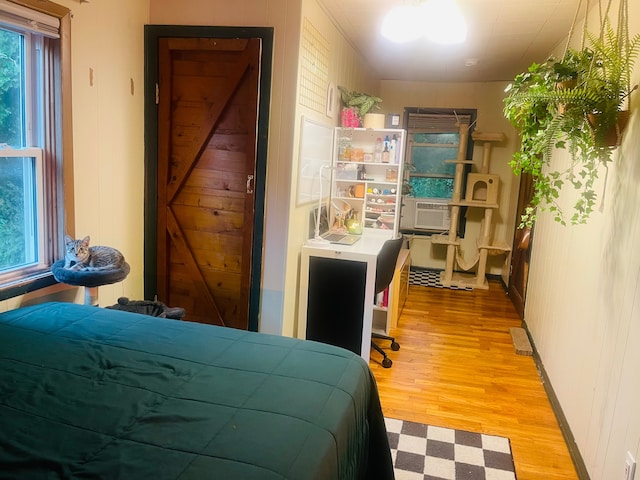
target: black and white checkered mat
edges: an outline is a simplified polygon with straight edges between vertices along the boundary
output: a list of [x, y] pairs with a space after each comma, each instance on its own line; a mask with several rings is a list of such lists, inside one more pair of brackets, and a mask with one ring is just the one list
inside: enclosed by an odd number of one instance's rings
[[473, 289], [469, 287], [464, 287], [450, 286], [446, 287], [440, 283], [440, 276], [441, 272], [440, 270], [422, 269], [416, 269], [412, 268], [410, 271], [409, 282], [410, 285], [416, 285], [440, 288], [447, 288], [457, 290], [461, 290], [472, 291]]
[[508, 438], [438, 427], [400, 420], [385, 418], [386, 425], [394, 466], [396, 480], [516, 480], [515, 470]]

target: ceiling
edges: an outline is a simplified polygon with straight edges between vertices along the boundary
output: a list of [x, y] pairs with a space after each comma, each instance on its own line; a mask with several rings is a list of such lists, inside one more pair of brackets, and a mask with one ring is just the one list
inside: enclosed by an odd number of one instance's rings
[[[406, 4], [406, 0], [318, 0], [326, 12], [334, 21], [342, 33], [365, 58], [382, 80], [442, 81], [455, 82], [477, 82], [511, 80], [519, 72], [523, 71], [534, 61], [543, 62], [551, 51], [567, 37], [573, 23], [580, 0], [456, 0], [467, 22], [467, 41], [463, 45], [446, 46], [433, 44], [425, 39], [403, 44], [395, 44], [379, 34], [384, 15], [394, 6]], [[584, 6], [577, 17], [584, 17]]]

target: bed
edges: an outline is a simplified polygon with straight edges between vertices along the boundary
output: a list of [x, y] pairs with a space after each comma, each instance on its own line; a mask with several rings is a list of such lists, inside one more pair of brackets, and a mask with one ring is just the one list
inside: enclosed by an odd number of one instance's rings
[[199, 479], [393, 479], [392, 462], [376, 385], [366, 362], [349, 351], [320, 343], [156, 317], [84, 305], [51, 302], [0, 313], [0, 478]]

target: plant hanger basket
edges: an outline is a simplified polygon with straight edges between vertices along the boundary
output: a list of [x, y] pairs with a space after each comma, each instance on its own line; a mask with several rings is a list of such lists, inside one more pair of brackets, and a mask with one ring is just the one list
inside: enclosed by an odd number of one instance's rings
[[[598, 195], [594, 190], [600, 169], [612, 160], [612, 152], [621, 142], [623, 133], [629, 121], [631, 93], [638, 87], [631, 85], [631, 74], [635, 60], [640, 52], [640, 33], [629, 38], [628, 19], [628, 0], [620, 0], [615, 29], [609, 18], [612, 0], [598, 0], [599, 32], [588, 32], [589, 0], [580, 0], [573, 20], [562, 59], [556, 60], [552, 57], [542, 64], [533, 63], [526, 72], [518, 74], [507, 90], [504, 114], [520, 133], [521, 145], [510, 163], [515, 174], [530, 173], [533, 179], [533, 193], [532, 200], [523, 217], [520, 226], [533, 226], [539, 211], [547, 210], [552, 213], [554, 219], [564, 225], [567, 221], [559, 200], [564, 186], [575, 188], [578, 194], [570, 220], [572, 224], [585, 223], [594, 210]], [[554, 170], [551, 158], [553, 151], [564, 148], [572, 158], [569, 166]], [[583, 6], [586, 10], [582, 36], [579, 49], [571, 48], [576, 22]]]
[[[595, 53], [614, 53], [626, 63], [620, 70], [621, 77], [626, 93], [619, 99], [620, 103], [616, 116], [616, 121], [606, 125], [598, 113], [587, 113], [587, 119], [595, 142], [600, 142], [604, 147], [615, 148], [621, 144], [622, 135], [628, 123], [631, 109], [631, 93], [638, 88], [638, 85], [631, 86], [631, 65], [630, 60], [637, 51], [637, 42], [631, 42], [629, 37], [628, 20], [628, 0], [620, 0], [617, 21], [617, 28], [615, 38], [611, 37], [611, 33], [609, 21], [609, 14], [613, 0], [608, 0], [605, 10], [602, 9], [602, 1], [598, 2], [599, 23], [600, 27], [597, 39], [588, 32], [586, 17], [590, 8], [589, 0], [584, 0], [585, 5], [585, 17], [580, 45], [580, 49], [584, 50], [587, 37], [591, 39], [591, 44], [605, 46], [605, 37], [609, 35], [609, 45], [615, 46], [616, 52], [607, 52], [603, 51]], [[563, 56], [563, 62], [570, 51], [570, 43], [572, 39], [576, 21], [580, 11], [583, 1], [580, 0], [572, 24]], [[597, 54], [592, 56], [590, 68], [596, 68], [595, 63], [599, 57]], [[600, 133], [600, 129], [606, 129]]]

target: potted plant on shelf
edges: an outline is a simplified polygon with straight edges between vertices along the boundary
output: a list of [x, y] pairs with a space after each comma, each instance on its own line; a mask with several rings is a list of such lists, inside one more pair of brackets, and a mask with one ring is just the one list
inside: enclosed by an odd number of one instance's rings
[[[543, 64], [532, 64], [527, 72], [517, 75], [507, 91], [504, 109], [505, 117], [519, 130], [522, 140], [520, 149], [513, 157], [511, 165], [515, 173], [531, 173], [533, 178], [533, 198], [521, 221], [521, 227], [530, 226], [535, 222], [539, 211], [549, 210], [557, 221], [564, 225], [568, 221], [558, 202], [563, 185], [569, 184], [579, 192], [569, 221], [573, 224], [585, 223], [594, 209], [597, 197], [593, 188], [601, 166], [611, 161], [612, 149], [619, 144], [628, 116], [626, 112], [630, 95], [637, 87], [630, 84], [630, 75], [640, 48], [640, 34], [628, 39], [626, 25], [620, 25], [617, 32], [606, 18], [599, 36], [585, 31], [586, 44], [579, 50], [568, 49], [561, 60], [551, 58]], [[550, 163], [553, 150], [558, 148], [567, 149], [572, 160], [566, 169], [552, 171]]]
[[341, 94], [341, 99], [344, 106], [342, 110], [341, 121], [343, 127], [357, 127], [361, 126], [365, 115], [375, 110], [379, 109], [382, 102], [381, 98], [364, 93], [349, 90], [342, 86], [337, 86]]

